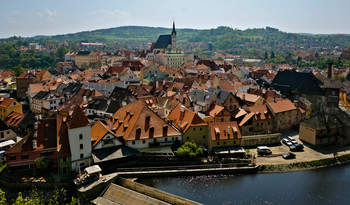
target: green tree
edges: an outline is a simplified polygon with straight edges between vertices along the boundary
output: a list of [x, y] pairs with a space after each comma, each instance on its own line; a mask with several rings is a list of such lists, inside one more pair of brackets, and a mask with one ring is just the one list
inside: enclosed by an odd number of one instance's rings
[[195, 157], [203, 154], [203, 150], [197, 147], [196, 143], [193, 141], [191, 142], [187, 142], [181, 146], [181, 147], [177, 149], [177, 154], [179, 157], [190, 158], [195, 158]]
[[17, 76], [21, 75], [23, 72], [24, 74], [24, 70], [21, 65], [17, 65], [13, 67], [14, 71], [14, 74]]
[[62, 60], [65, 54], [66, 54], [70, 51], [65, 47], [62, 46], [58, 48], [56, 54], [56, 56]]
[[350, 80], [350, 72], [348, 72], [346, 78], [348, 80]]
[[267, 51], [265, 51], [264, 58], [265, 60], [268, 59], [268, 55]]
[[273, 51], [271, 53], [271, 57], [269, 58], [275, 58], [275, 55]]
[[34, 164], [35, 164], [37, 168], [43, 168], [47, 167], [48, 163], [48, 160], [44, 157], [39, 157], [34, 160]]
[[66, 190], [62, 188], [63, 189], [58, 189], [56, 186], [55, 191], [48, 203], [50, 205], [63, 205], [67, 203], [66, 192]]
[[217, 57], [216, 61], [217, 60], [218, 61], [223, 61], [224, 60], [221, 56]]

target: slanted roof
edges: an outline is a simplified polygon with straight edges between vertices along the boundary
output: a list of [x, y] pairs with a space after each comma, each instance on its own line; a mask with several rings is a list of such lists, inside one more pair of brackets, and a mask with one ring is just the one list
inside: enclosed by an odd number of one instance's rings
[[30, 133], [17, 143], [8, 149], [5, 153], [8, 154], [19, 153], [24, 152], [33, 151], [33, 132]]
[[83, 127], [91, 125], [90, 121], [88, 119], [80, 106], [75, 106], [75, 108], [72, 115], [71, 116], [70, 120], [68, 121], [68, 125], [69, 129], [80, 128], [78, 127]]
[[[113, 114], [112, 119], [108, 120], [107, 124], [112, 124], [112, 130], [114, 130], [116, 134], [124, 134], [123, 137], [125, 141], [132, 140], [136, 140], [153, 138], [177, 136], [181, 135], [181, 133], [177, 131], [155, 113], [147, 106], [143, 103], [139, 101], [134, 101], [121, 108]], [[164, 127], [166, 127], [166, 133], [164, 133]]]
[[224, 110], [226, 108], [224, 107], [216, 104], [212, 104], [206, 113], [211, 116], [214, 117]]
[[[185, 132], [192, 126], [204, 126], [208, 124], [200, 117], [194, 112], [184, 107], [180, 107], [184, 105], [178, 104], [177, 105], [171, 112], [167, 117], [167, 119], [172, 121], [172, 124], [184, 133]], [[180, 110], [183, 109], [183, 112]]]
[[121, 145], [117, 145], [119, 146], [114, 146], [101, 149], [93, 149], [92, 152], [92, 156], [94, 163], [106, 162], [107, 161], [129, 157], [137, 155], [139, 153], [137, 150], [130, 147], [125, 146]]
[[210, 129], [211, 138], [213, 141], [218, 140], [237, 139], [238, 139], [242, 138], [241, 133], [238, 126], [237, 122], [233, 121], [231, 122], [221, 122], [209, 123], [209, 131]]
[[7, 124], [11, 126], [18, 126], [24, 119], [26, 115], [27, 114], [21, 114], [13, 111], [13, 112], [10, 113], [4, 121]]
[[14, 98], [10, 98], [0, 97], [0, 107], [5, 107], [5, 108], [9, 106], [15, 99]]
[[171, 35], [160, 35], [154, 47], [154, 49], [164, 49], [168, 48], [169, 45], [171, 45]]
[[90, 166], [84, 169], [84, 171], [88, 174], [92, 174], [97, 173], [102, 171], [102, 169], [97, 165], [92, 165], [94, 166]]
[[278, 113], [284, 112], [292, 110], [296, 110], [297, 109], [293, 103], [288, 99], [284, 99], [280, 100], [277, 100], [268, 102], [267, 104], [275, 114]]

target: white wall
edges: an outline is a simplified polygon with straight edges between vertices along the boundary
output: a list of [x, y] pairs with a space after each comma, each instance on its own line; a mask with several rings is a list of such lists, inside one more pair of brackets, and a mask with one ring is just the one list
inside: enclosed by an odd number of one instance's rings
[[[68, 133], [70, 149], [71, 153], [72, 169], [74, 172], [78, 166], [79, 167], [81, 163], [84, 163], [83, 167], [84, 166], [88, 166], [89, 164], [89, 158], [91, 158], [91, 127], [89, 126], [84, 126], [86, 127], [81, 127], [72, 129], [68, 129]], [[81, 134], [83, 135], [83, 139], [80, 139], [79, 136]], [[80, 144], [83, 144], [83, 149], [80, 149]], [[80, 154], [84, 154], [83, 159], [81, 159]]]

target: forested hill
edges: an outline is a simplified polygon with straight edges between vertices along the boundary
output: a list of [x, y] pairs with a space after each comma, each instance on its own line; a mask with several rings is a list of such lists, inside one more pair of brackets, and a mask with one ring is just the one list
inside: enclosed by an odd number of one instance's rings
[[[177, 42], [184, 47], [193, 51], [207, 52], [208, 50], [215, 51], [223, 51], [227, 53], [242, 55], [262, 55], [265, 51], [269, 52], [273, 51], [277, 53], [292, 53], [299, 50], [315, 52], [316, 51], [322, 52], [326, 48], [328, 52], [338, 46], [342, 49], [347, 48], [350, 44], [350, 35], [341, 34], [331, 35], [324, 35], [300, 34], [283, 32], [277, 29], [269, 27], [240, 30], [222, 26], [214, 29], [205, 29], [201, 30], [195, 29], [177, 29]], [[67, 40], [72, 43], [87, 42], [96, 42], [105, 43], [110, 46], [127, 45], [132, 48], [146, 48], [145, 45], [156, 41], [159, 35], [171, 33], [171, 28], [148, 27], [136, 26], [124, 26], [120, 27], [80, 32], [72, 34], [49, 36], [40, 36], [24, 39], [28, 42], [38, 42], [43, 44], [52, 43], [57, 44]], [[11, 39], [2, 39], [1, 41], [8, 41]], [[183, 43], [193, 43], [184, 45]]]
[[[132, 26], [125, 26], [119, 27], [106, 29], [102, 29], [91, 31], [87, 31], [70, 34], [50, 36], [38, 36], [33, 39], [41, 40], [64, 41], [75, 41], [82, 42], [80, 41], [95, 42], [107, 43], [124, 42], [151, 42], [156, 41], [159, 35], [166, 34], [171, 34], [172, 29], [168, 28], [154, 27]], [[183, 41], [190, 38], [199, 33], [200, 30], [190, 29], [176, 29], [178, 34], [177, 36], [179, 41]]]

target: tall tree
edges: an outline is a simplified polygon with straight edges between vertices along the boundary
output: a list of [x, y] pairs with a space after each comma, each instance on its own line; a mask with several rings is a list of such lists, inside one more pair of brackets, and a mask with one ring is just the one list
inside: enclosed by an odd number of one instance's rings
[[275, 55], [273, 51], [271, 53], [271, 58], [275, 58]]

